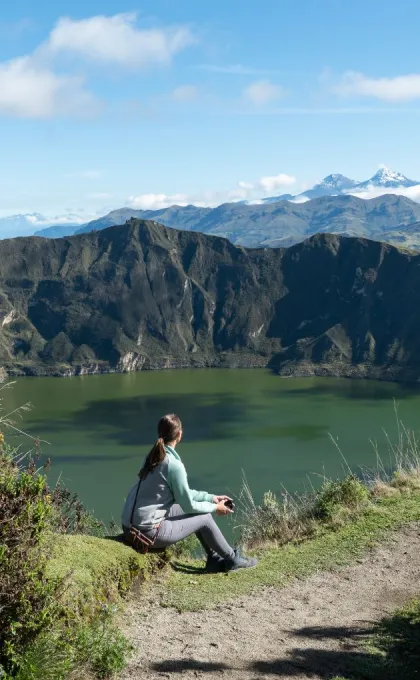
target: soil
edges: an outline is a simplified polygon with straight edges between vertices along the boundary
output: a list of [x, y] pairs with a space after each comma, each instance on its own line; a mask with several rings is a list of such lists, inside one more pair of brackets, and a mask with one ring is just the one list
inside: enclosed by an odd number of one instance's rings
[[370, 657], [362, 643], [372, 629], [372, 624], [420, 594], [420, 523], [415, 523], [391, 535], [386, 542], [373, 550], [355, 564], [339, 571], [319, 573], [304, 581], [297, 580], [280, 590], [267, 588], [207, 611], [179, 613], [172, 609], [161, 608], [155, 601], [132, 604], [125, 614], [124, 627], [135, 648], [135, 654], [120, 680], [143, 680], [204, 678], [208, 680], [248, 680], [280, 678], [297, 680], [324, 679], [343, 674], [353, 668], [355, 660]]

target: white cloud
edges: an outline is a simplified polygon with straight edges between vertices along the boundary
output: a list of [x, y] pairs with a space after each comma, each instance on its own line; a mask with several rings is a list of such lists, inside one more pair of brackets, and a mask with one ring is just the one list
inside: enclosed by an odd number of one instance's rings
[[358, 72], [350, 71], [344, 73], [339, 83], [333, 87], [334, 91], [344, 97], [357, 96], [370, 97], [390, 102], [405, 101], [414, 100], [420, 98], [420, 74], [411, 74], [389, 78], [372, 78]]
[[64, 215], [58, 214], [54, 216], [45, 216], [37, 214], [29, 215], [25, 216], [28, 222], [32, 224], [37, 227], [55, 225], [80, 224], [86, 221], [86, 217], [72, 213]]
[[273, 84], [268, 80], [261, 80], [253, 83], [246, 87], [243, 93], [246, 100], [250, 101], [256, 106], [263, 106], [273, 101], [275, 101], [285, 96], [285, 90], [281, 86]]
[[416, 202], [420, 202], [420, 184], [410, 187], [398, 187], [386, 189], [379, 187], [372, 186], [363, 191], [347, 192], [348, 193], [359, 198], [366, 200], [378, 197], [387, 194], [391, 194], [404, 196]]
[[[238, 182], [234, 189], [221, 191], [205, 191], [195, 194], [145, 194], [130, 197], [125, 203], [132, 208], [146, 210], [158, 210], [167, 208], [174, 205], [184, 206], [192, 204], [198, 207], [205, 207], [212, 208], [225, 203], [231, 203], [241, 201], [247, 201], [249, 205], [257, 205], [263, 203], [261, 192], [265, 195], [276, 195], [277, 190], [291, 185], [296, 181], [294, 177], [283, 174], [273, 177], [264, 177], [254, 184], [246, 182]], [[387, 190], [373, 187], [362, 192], [347, 192], [365, 200], [389, 193], [405, 196], [416, 202], [420, 202], [420, 185], [408, 188], [399, 188]], [[306, 197], [297, 197], [290, 200], [298, 205], [311, 200]]]
[[47, 118], [57, 115], [86, 115], [97, 111], [98, 104], [93, 95], [84, 89], [84, 80], [79, 77], [58, 75], [48, 68], [39, 64], [31, 56], [25, 56], [6, 62], [0, 63], [0, 113], [23, 118]]
[[298, 197], [291, 199], [291, 202], [298, 204], [304, 203], [309, 201], [310, 199], [307, 197], [302, 196], [298, 196]]
[[35, 213], [32, 214], [24, 215], [24, 219], [31, 224], [38, 225], [43, 224], [47, 224], [48, 220], [42, 215]]
[[190, 102], [196, 100], [198, 97], [199, 91], [197, 87], [192, 85], [183, 85], [176, 88], [172, 91], [171, 96], [175, 101], [180, 102]]
[[238, 188], [239, 189], [234, 189], [227, 192], [225, 200], [228, 202], [235, 202], [240, 201], [247, 200], [249, 196], [249, 191], [244, 189]]
[[183, 206], [188, 205], [189, 201], [187, 196], [183, 194], [179, 194], [167, 195], [162, 193], [160, 194], [155, 194], [152, 193], [148, 194], [143, 194], [136, 197], [133, 196], [128, 199], [128, 203], [132, 208], [146, 210], [157, 210], [166, 208], [175, 205], [179, 205]]
[[251, 204], [261, 202], [259, 194], [263, 192], [266, 194], [272, 193], [282, 187], [289, 186], [297, 181], [295, 178], [286, 174], [280, 174], [276, 176], [267, 176], [260, 178], [257, 182], [253, 183], [243, 181], [239, 181], [233, 189], [221, 191], [205, 191], [195, 194], [156, 194], [152, 193], [129, 197], [126, 204], [136, 209], [153, 210], [163, 209], [175, 205], [179, 205], [183, 206], [191, 204], [200, 207], [214, 207], [224, 203], [248, 200]]
[[192, 32], [185, 26], [144, 29], [137, 28], [135, 14], [120, 14], [112, 16], [96, 16], [78, 21], [67, 18], [60, 19], [47, 39], [33, 53], [0, 63], [0, 114], [30, 118], [46, 118], [65, 115], [78, 116], [95, 115], [101, 106], [92, 93], [86, 90], [83, 76], [57, 73], [57, 58], [63, 53], [70, 53], [91, 61], [104, 64], [114, 64], [124, 67], [145, 67], [152, 64], [167, 65], [176, 53], [195, 42]]
[[75, 20], [68, 18], [61, 18], [51, 33], [46, 47], [52, 52], [70, 52], [81, 56], [97, 63], [114, 64], [126, 67], [137, 67], [141, 68], [154, 64], [169, 64], [175, 54], [197, 41], [186, 26], [144, 29], [136, 27], [136, 14], [119, 14], [112, 16], [94, 16], [87, 19]]
[[292, 186], [296, 181], [296, 177], [282, 173], [278, 174], [280, 175], [263, 177], [258, 181], [258, 185], [265, 193], [271, 193], [281, 188], [288, 187]]
[[248, 200], [255, 190], [255, 185], [252, 183], [243, 181], [239, 181], [234, 189], [230, 190], [226, 192], [216, 192], [213, 196], [213, 205], [218, 205], [218, 198], [224, 202], [234, 202]]

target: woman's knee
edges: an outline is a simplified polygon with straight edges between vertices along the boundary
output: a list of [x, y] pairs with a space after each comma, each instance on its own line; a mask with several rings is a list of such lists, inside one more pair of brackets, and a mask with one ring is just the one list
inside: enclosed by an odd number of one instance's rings
[[208, 513], [202, 516], [202, 527], [211, 528], [212, 528], [216, 525], [213, 517], [212, 513]]

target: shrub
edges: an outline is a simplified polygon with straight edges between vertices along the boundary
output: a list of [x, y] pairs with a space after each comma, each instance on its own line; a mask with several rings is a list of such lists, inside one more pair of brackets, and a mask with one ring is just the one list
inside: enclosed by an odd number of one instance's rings
[[260, 505], [256, 505], [251, 490], [245, 478], [243, 478], [242, 490], [238, 500], [238, 516], [241, 523], [237, 527], [240, 532], [240, 540], [246, 546], [251, 547], [262, 546], [274, 543], [280, 545], [300, 539], [313, 533], [314, 523], [311, 513], [311, 508], [313, 501], [312, 495], [293, 496], [286, 492], [282, 493], [282, 497], [280, 501], [275, 494], [269, 491], [264, 494]]
[[53, 513], [51, 525], [53, 532], [71, 535], [77, 535], [81, 534], [102, 537], [115, 533], [115, 527], [112, 523], [108, 528], [105, 523], [99, 520], [91, 513], [86, 509], [76, 493], [71, 492], [59, 481], [52, 492], [52, 497]]
[[[112, 611], [105, 603], [110, 596], [126, 592], [135, 575], [146, 570], [145, 559], [118, 542], [101, 538], [110, 533], [109, 529], [86, 511], [76, 495], [59, 485], [51, 492], [47, 482], [45, 465], [37, 469], [38, 443], [35, 439], [35, 450], [26, 454], [10, 449], [0, 429], [0, 680], [77, 680], [109, 677], [122, 669], [129, 646], [123, 635], [112, 624], [110, 618]], [[60, 566], [60, 560], [53, 557], [69, 539], [73, 548], [82, 547], [81, 555], [72, 555], [73, 563]], [[22, 434], [8, 415], [2, 415], [0, 398], [0, 428], [10, 428]], [[92, 596], [86, 613], [79, 603], [89, 601], [88, 590]], [[14, 412], [15, 416], [28, 409], [27, 405]], [[72, 578], [72, 568], [78, 572], [78, 580]], [[91, 559], [85, 565], [86, 552]], [[2, 386], [0, 390], [10, 387], [10, 383]], [[94, 552], [99, 546], [99, 556]]]
[[103, 615], [94, 622], [90, 624], [81, 625], [73, 630], [66, 628], [60, 628], [43, 633], [36, 638], [25, 650], [18, 661], [18, 669], [13, 680], [75, 680], [112, 677], [123, 669], [125, 665], [126, 658], [132, 648], [120, 631], [112, 625], [109, 614], [104, 610]]
[[368, 505], [370, 496], [368, 488], [358, 479], [354, 475], [349, 475], [345, 479], [336, 481], [326, 481], [321, 488], [316, 494], [313, 510], [314, 517], [325, 522], [333, 522], [346, 514], [350, 516]]
[[37, 636], [40, 631], [52, 622], [56, 607], [57, 586], [46, 581], [45, 574], [47, 558], [47, 545], [42, 541], [52, 515], [52, 500], [45, 477], [36, 470], [35, 460], [29, 459], [27, 464], [17, 462], [16, 454], [3, 442], [0, 446], [0, 642], [0, 660], [7, 668], [12, 666], [21, 649]]
[[404, 493], [408, 493], [415, 492], [420, 490], [420, 471], [413, 472], [415, 471], [408, 472], [404, 470], [397, 470], [394, 474], [394, 476], [390, 483], [390, 486]]
[[30, 643], [20, 655], [16, 666], [17, 668], [14, 676], [14, 680], [63, 680], [68, 677], [73, 665], [72, 660], [72, 650], [70, 645], [63, 638], [62, 631], [55, 632], [50, 631], [42, 633]]
[[307, 538], [322, 530], [337, 528], [367, 509], [370, 504], [371, 493], [368, 487], [353, 475], [349, 475], [342, 480], [326, 480], [318, 491], [306, 494], [293, 496], [284, 491], [281, 501], [271, 491], [264, 494], [260, 505], [255, 504], [248, 484], [244, 480], [239, 506], [239, 514], [243, 524], [239, 525], [242, 542], [249, 547], [263, 546], [268, 543], [274, 543], [278, 545]]
[[77, 632], [73, 641], [75, 652], [74, 666], [90, 671], [98, 678], [105, 678], [110, 677], [121, 671], [125, 666], [127, 654], [133, 649], [124, 636], [104, 615], [89, 626], [83, 626]]

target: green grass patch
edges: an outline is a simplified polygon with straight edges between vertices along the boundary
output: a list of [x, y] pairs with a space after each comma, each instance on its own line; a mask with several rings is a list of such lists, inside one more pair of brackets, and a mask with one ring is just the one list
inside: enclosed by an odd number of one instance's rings
[[[41, 634], [28, 646], [19, 661], [19, 667], [12, 679], [21, 680], [94, 680], [98, 678], [112, 678], [125, 667], [126, 659], [132, 651], [132, 646], [112, 622], [110, 614], [105, 612], [88, 624], [80, 624], [72, 629], [56, 627], [52, 630]], [[7, 676], [4, 680], [13, 680]]]
[[304, 578], [317, 571], [341, 567], [360, 557], [389, 532], [411, 522], [420, 520], [420, 494], [410, 494], [383, 499], [371, 506], [355, 520], [339, 529], [326, 531], [317, 537], [296, 545], [288, 544], [280, 548], [264, 550], [259, 556], [260, 560], [257, 568], [226, 574], [207, 574], [203, 572], [202, 563], [192, 560], [173, 560], [174, 569], [165, 582], [162, 594], [162, 605], [191, 611], [209, 608], [224, 600], [251, 593], [255, 589], [262, 586], [283, 586], [293, 578]]
[[346, 665], [345, 676], [337, 676], [332, 680], [394, 680], [398, 678], [405, 680], [417, 680], [420, 676], [420, 600], [409, 603], [406, 607], [395, 612], [392, 616], [382, 619], [367, 636], [362, 644], [362, 648], [356, 652], [344, 652], [342, 661], [337, 657], [337, 663]]
[[420, 677], [420, 601], [416, 600], [394, 613], [392, 617], [384, 618], [377, 626], [374, 634], [368, 643], [367, 648], [372, 657], [367, 664], [368, 677], [374, 680], [382, 680], [386, 678], [404, 678], [404, 680], [414, 680]]
[[138, 554], [133, 549], [114, 539], [100, 538], [84, 535], [55, 535], [52, 540], [53, 552], [47, 566], [47, 578], [51, 580], [64, 581], [62, 600], [66, 612], [86, 616], [93, 614], [103, 605], [116, 602], [127, 592], [135, 579], [147, 579], [157, 563], [152, 557]]

